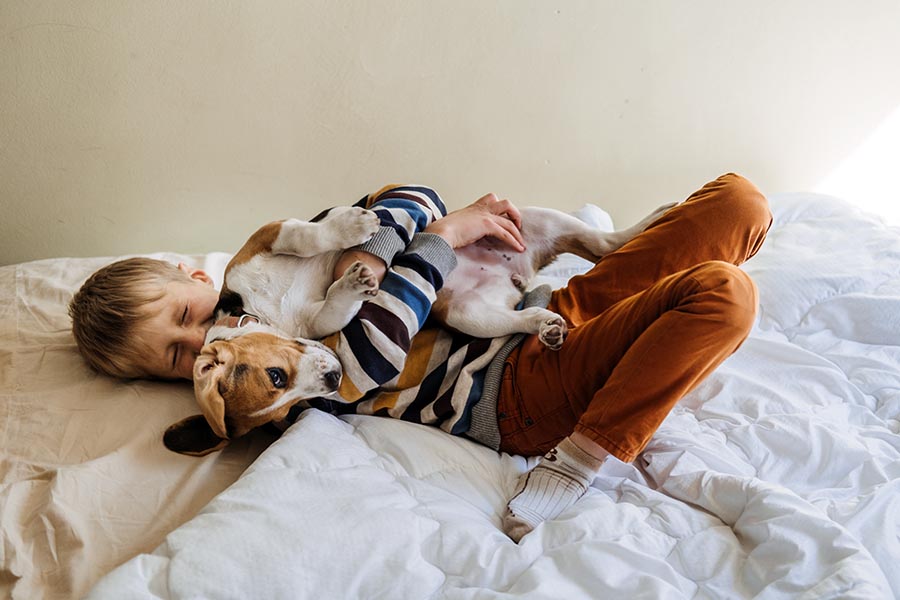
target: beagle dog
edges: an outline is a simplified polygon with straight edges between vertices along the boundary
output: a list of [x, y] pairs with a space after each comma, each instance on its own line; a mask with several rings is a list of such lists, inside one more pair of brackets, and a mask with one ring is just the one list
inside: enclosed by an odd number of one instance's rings
[[[339, 388], [343, 368], [332, 350], [315, 341], [346, 327], [366, 299], [378, 293], [378, 280], [362, 262], [353, 263], [337, 281], [331, 275], [343, 250], [367, 242], [379, 228], [379, 219], [373, 212], [355, 206], [332, 209], [318, 223], [291, 219], [266, 225], [254, 234], [228, 264], [215, 318], [230, 315], [253, 316], [245, 326], [213, 325], [194, 367], [194, 392], [202, 413], [170, 426], [164, 437], [165, 446], [178, 453], [200, 456], [219, 449], [232, 440], [259, 426], [284, 420], [292, 407], [305, 400], [329, 396]], [[568, 330], [563, 317], [539, 306], [515, 310], [536, 272], [567, 251], [594, 262], [625, 244], [675, 204], [668, 204], [659, 208], [631, 228], [612, 232], [601, 231], [559, 210], [534, 207], [521, 209], [522, 233], [527, 250], [519, 254], [492, 237], [455, 250], [458, 262], [438, 293], [431, 314], [446, 327], [477, 337], [490, 338], [516, 333], [536, 334], [549, 349], [560, 349]]]

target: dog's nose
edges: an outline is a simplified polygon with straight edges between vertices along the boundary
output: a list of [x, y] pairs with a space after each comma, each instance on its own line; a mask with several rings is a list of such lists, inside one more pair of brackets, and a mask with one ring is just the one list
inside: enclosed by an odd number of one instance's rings
[[324, 376], [325, 384], [332, 390], [336, 390], [338, 387], [340, 381], [341, 375], [340, 371], [335, 370], [327, 372]]

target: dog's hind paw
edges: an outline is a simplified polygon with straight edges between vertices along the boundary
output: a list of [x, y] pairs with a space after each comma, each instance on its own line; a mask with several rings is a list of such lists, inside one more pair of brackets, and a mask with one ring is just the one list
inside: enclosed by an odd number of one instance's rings
[[374, 272], [366, 265], [360, 261], [355, 261], [344, 273], [342, 280], [346, 281], [350, 288], [353, 292], [360, 295], [363, 300], [377, 295], [379, 288], [379, 282]]
[[566, 323], [560, 316], [556, 316], [545, 321], [541, 324], [539, 332], [539, 340], [551, 350], [559, 350], [564, 342], [568, 332]]

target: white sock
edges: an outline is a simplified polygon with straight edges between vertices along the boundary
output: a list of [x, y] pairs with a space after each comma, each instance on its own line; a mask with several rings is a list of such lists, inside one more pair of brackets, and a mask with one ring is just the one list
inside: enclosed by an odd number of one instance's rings
[[542, 522], [556, 517], [584, 495], [604, 461], [596, 458], [585, 452], [567, 438], [544, 456], [535, 468], [521, 476], [503, 519], [503, 530], [516, 542]]

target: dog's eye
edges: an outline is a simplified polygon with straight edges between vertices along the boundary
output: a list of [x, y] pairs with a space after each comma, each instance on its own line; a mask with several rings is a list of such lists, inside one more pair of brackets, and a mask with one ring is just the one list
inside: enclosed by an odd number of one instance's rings
[[276, 367], [266, 368], [266, 372], [275, 388], [281, 389], [287, 386], [287, 377], [284, 370]]

